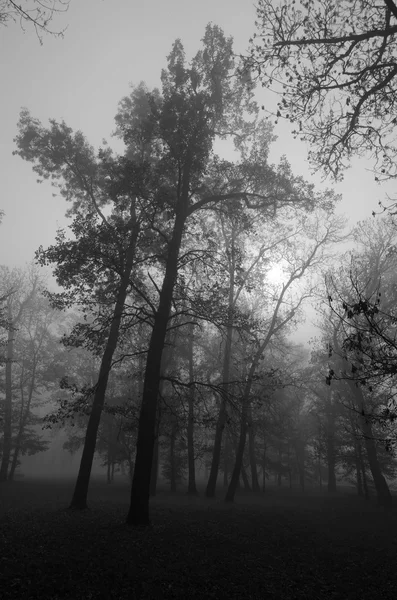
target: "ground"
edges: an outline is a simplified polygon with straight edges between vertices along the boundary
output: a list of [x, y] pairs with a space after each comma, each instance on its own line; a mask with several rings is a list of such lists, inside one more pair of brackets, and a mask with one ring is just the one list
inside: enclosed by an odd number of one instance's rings
[[129, 486], [92, 483], [88, 511], [71, 511], [67, 509], [73, 488], [73, 482], [18, 481], [0, 485], [0, 594], [3, 600], [69, 600], [192, 599], [284, 600], [370, 599], [395, 600], [397, 596], [397, 508], [387, 512], [351, 494], [341, 493], [329, 497], [326, 493], [270, 492], [258, 496], [240, 495], [233, 506], [223, 504], [221, 489], [216, 501], [161, 492], [151, 503], [152, 527], [144, 529], [127, 528], [124, 524], [129, 502]]

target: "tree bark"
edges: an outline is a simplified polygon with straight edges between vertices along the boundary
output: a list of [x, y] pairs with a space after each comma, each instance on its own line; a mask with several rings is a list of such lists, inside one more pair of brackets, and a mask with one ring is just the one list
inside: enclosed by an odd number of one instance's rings
[[92, 407], [88, 422], [81, 461], [70, 508], [79, 510], [87, 508], [87, 497], [90, 478], [95, 451], [99, 425], [105, 400], [105, 396], [114, 353], [116, 349], [119, 336], [120, 326], [126, 297], [134, 260], [138, 234], [133, 204], [131, 204], [131, 211], [132, 229], [129, 244], [126, 255], [126, 265], [119, 286], [109, 334], [100, 367], [98, 380], [95, 389]]

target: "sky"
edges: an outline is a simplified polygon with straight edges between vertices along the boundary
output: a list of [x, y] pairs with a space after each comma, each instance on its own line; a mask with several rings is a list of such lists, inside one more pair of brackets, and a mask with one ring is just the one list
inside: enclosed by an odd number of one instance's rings
[[[222, 27], [226, 35], [233, 35], [235, 52], [244, 53], [255, 30], [255, 9], [251, 0], [166, 0], [71, 0], [68, 12], [58, 16], [52, 25], [55, 30], [68, 26], [63, 38], [44, 36], [41, 46], [32, 28], [27, 27], [25, 34], [16, 23], [0, 28], [0, 79], [2, 91], [0, 99], [0, 161], [2, 172], [0, 179], [0, 208], [6, 212], [0, 230], [0, 265], [22, 266], [33, 259], [35, 250], [41, 245], [46, 247], [53, 242], [57, 228], [68, 224], [64, 216], [67, 206], [62, 198], [53, 196], [53, 190], [48, 182], [38, 185], [31, 164], [12, 154], [20, 109], [25, 107], [44, 124], [51, 118], [64, 121], [75, 130], [80, 129], [94, 147], [99, 147], [104, 138], [111, 140], [118, 103], [130, 90], [130, 85], [145, 81], [149, 87], [159, 86], [161, 69], [166, 65], [166, 58], [176, 37], [182, 39], [188, 59], [198, 51], [206, 25], [210, 21]], [[392, 184], [377, 184], [370, 170], [371, 162], [357, 159], [341, 184], [336, 185], [331, 181], [322, 182], [319, 174], [312, 176], [306, 159], [307, 149], [304, 144], [293, 139], [287, 124], [282, 122], [274, 129], [278, 139], [271, 148], [270, 161], [277, 163], [281, 155], [285, 154], [297, 175], [301, 175], [322, 187], [332, 187], [344, 196], [337, 212], [346, 214], [346, 224], [351, 225], [370, 216], [387, 194], [394, 196]], [[257, 101], [273, 107], [275, 100], [266, 90], [261, 90]]]

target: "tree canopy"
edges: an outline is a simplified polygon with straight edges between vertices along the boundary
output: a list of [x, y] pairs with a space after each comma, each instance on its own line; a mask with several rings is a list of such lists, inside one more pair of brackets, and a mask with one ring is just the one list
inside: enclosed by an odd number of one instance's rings
[[396, 96], [397, 64], [396, 60], [397, 6], [393, 0], [384, 0], [377, 3], [367, 0], [333, 2], [329, 0], [310, 0], [299, 2], [295, 0], [259, 0], [257, 10], [257, 32], [253, 37], [251, 52], [247, 64], [261, 80], [263, 85], [277, 91], [280, 95], [277, 107], [277, 116], [288, 119], [293, 125], [295, 135], [308, 142], [310, 159], [313, 166], [336, 178], [341, 178], [353, 155], [371, 155], [378, 178], [393, 177], [397, 174], [395, 158], [396, 148]]

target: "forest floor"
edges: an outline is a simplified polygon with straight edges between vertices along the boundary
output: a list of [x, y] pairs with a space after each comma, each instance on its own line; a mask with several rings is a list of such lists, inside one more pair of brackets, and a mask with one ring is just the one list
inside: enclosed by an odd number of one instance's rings
[[387, 512], [351, 494], [278, 492], [273, 489], [259, 496], [239, 494], [234, 505], [224, 505], [223, 500], [224, 490], [219, 491], [217, 500], [187, 497], [183, 492], [174, 495], [161, 492], [151, 503], [152, 527], [144, 529], [129, 528], [124, 525], [129, 502], [129, 486], [92, 482], [89, 497], [89, 511], [67, 510], [73, 489], [73, 482], [51, 482], [23, 480], [0, 485], [0, 595], [3, 600], [55, 600], [212, 599], [265, 600], [370, 599], [395, 600], [397, 596], [397, 506]]

